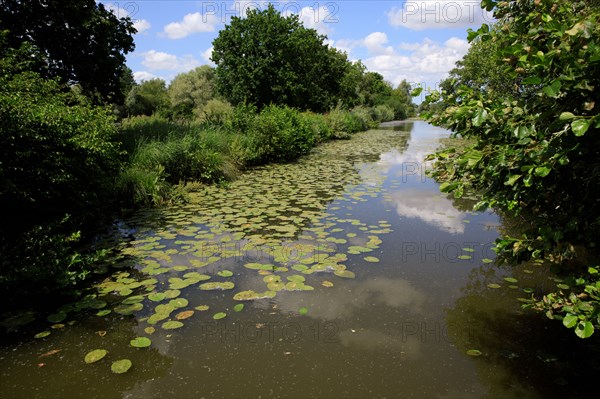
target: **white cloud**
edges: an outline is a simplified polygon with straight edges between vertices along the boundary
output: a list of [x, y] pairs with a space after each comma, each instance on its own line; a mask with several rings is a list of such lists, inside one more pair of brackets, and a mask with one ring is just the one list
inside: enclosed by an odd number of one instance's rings
[[401, 7], [393, 7], [387, 14], [390, 25], [398, 27], [403, 27], [413, 30], [459, 28], [474, 27], [479, 26], [483, 23], [492, 23], [494, 20], [491, 13], [481, 9], [479, 0], [443, 0], [427, 1], [422, 0], [418, 1], [405, 1]]
[[215, 65], [210, 58], [211, 58], [213, 52], [213, 48], [212, 46], [202, 53], [202, 57], [206, 62], [212, 66], [214, 66]]
[[171, 54], [154, 50], [150, 50], [141, 54], [143, 58], [141, 64], [148, 69], [153, 70], [165, 70], [179, 72], [186, 72], [202, 64], [191, 55], [186, 55], [181, 57]]
[[184, 38], [192, 34], [200, 32], [211, 32], [215, 31], [216, 26], [220, 21], [216, 14], [202, 14], [197, 12], [185, 15], [182, 21], [169, 23], [164, 28], [164, 35], [170, 39], [179, 39]]
[[363, 39], [362, 44], [367, 49], [370, 54], [392, 54], [395, 52], [391, 46], [383, 46], [388, 43], [388, 39], [386, 34], [382, 32], [373, 32]]
[[157, 78], [157, 76], [149, 72], [145, 71], [138, 71], [133, 73], [134, 79], [137, 83], [141, 83], [141, 82]]
[[383, 75], [385, 79], [397, 86], [404, 78], [409, 82], [434, 88], [447, 74], [455, 65], [456, 61], [460, 60], [468, 51], [469, 45], [467, 41], [453, 37], [442, 44], [426, 39], [419, 43], [403, 43], [397, 48], [405, 51], [375, 55], [362, 61], [369, 71], [377, 72]]
[[302, 8], [298, 14], [300, 20], [306, 28], [315, 29], [319, 34], [326, 35], [331, 34], [333, 30], [329, 25], [328, 20], [329, 22], [328, 16], [329, 18], [330, 11], [326, 6], [322, 6], [316, 8], [310, 7], [306, 7]]
[[134, 22], [134, 26], [137, 31], [138, 34], [142, 33], [146, 31], [151, 28], [151, 25], [149, 21], [142, 19], [141, 20], [137, 20]]

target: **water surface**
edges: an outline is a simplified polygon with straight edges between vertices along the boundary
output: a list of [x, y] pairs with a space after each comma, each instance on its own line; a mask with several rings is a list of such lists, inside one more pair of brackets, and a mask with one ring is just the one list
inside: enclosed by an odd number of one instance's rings
[[[82, 300], [63, 307], [57, 314], [66, 316], [60, 322], [37, 321], [14, 330], [0, 350], [0, 397], [125, 397], [129, 398], [200, 397], [546, 397], [581, 394], [599, 370], [597, 339], [584, 343], [550, 322], [522, 310], [517, 299], [546, 288], [554, 277], [536, 263], [510, 268], [493, 264], [492, 245], [502, 221], [492, 211], [470, 212], [473, 200], [456, 200], [439, 192], [438, 184], [425, 176], [424, 156], [436, 149], [449, 132], [420, 121], [410, 121], [355, 135], [352, 140], [326, 143], [296, 163], [262, 167], [250, 171], [227, 187], [207, 187], [192, 194], [190, 204], [165, 209], [141, 211], [121, 225], [133, 238], [123, 244], [112, 275], [101, 278]], [[128, 357], [134, 365], [125, 375], [111, 373], [112, 361]], [[107, 349], [109, 355], [94, 364], [85, 364], [84, 355], [94, 349]], [[149, 348], [133, 348], [128, 342], [139, 335], [153, 340]], [[164, 329], [168, 321], [181, 321], [180, 329]], [[474, 358], [466, 353], [477, 348], [483, 355]], [[32, 339], [40, 331], [50, 331], [50, 336]], [[218, 321], [212, 317], [219, 313], [227, 315]], [[504, 280], [508, 275], [517, 279], [516, 283]]]

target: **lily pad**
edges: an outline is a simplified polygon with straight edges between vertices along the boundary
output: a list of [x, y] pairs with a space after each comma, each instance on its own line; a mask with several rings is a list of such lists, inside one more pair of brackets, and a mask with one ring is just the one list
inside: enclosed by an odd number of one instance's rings
[[476, 349], [470, 349], [466, 351], [466, 353], [467, 355], [477, 357], [482, 355], [482, 352]]
[[376, 257], [370, 256], [368, 256], [363, 259], [366, 261], [372, 263], [378, 263], [380, 260]]
[[39, 333], [38, 333], [35, 335], [34, 336], [35, 339], [38, 339], [46, 337], [50, 335], [51, 333], [51, 331], [43, 331]]
[[501, 288], [501, 285], [495, 283], [491, 283], [486, 286], [489, 288], [496, 289]]
[[205, 311], [209, 310], [210, 307], [207, 305], [200, 305], [194, 308], [197, 310], [200, 311]]
[[176, 329], [183, 327], [184, 325], [182, 322], [178, 321], [169, 321], [162, 324], [162, 328], [167, 330]]
[[141, 348], [149, 347], [151, 345], [151, 341], [149, 338], [145, 337], [136, 337], [136, 338], [130, 341], [130, 345], [134, 347]]
[[306, 315], [308, 312], [308, 308], [304, 307], [301, 307], [298, 311], [298, 313], [302, 315]]
[[491, 259], [487, 258], [483, 258], [482, 261], [484, 263], [491, 263], [494, 261]]
[[132, 296], [128, 298], [127, 298], [120, 303], [127, 305], [128, 305], [142, 302], [144, 299], [144, 297], [140, 295], [135, 295], [137, 296]]
[[122, 304], [122, 305], [115, 306], [114, 311], [122, 315], [131, 315], [134, 313], [143, 309], [143, 305], [140, 303], [133, 303], [135, 304], [126, 305]]
[[233, 276], [233, 273], [231, 271], [227, 270], [221, 270], [223, 271], [219, 271], [217, 274], [222, 277], [229, 277]]
[[146, 327], [144, 330], [145, 333], [149, 335], [155, 334], [153, 333], [156, 331], [155, 328], [150, 326], [151, 327]]
[[47, 320], [51, 323], [59, 323], [66, 319], [67, 315], [66, 313], [60, 312], [58, 313], [52, 314], [48, 316]]
[[167, 294], [160, 292], [156, 293], [153, 293], [148, 295], [148, 299], [155, 302], [159, 302], [165, 299]]
[[127, 359], [121, 359], [112, 363], [111, 368], [112, 373], [121, 374], [125, 373], [132, 367], [132, 363], [131, 360]]
[[227, 316], [226, 313], [222, 312], [219, 312], [213, 315], [213, 319], [218, 320], [225, 318]]
[[345, 278], [355, 278], [355, 274], [353, 272], [346, 270], [337, 270], [333, 273], [337, 276]]
[[108, 353], [108, 351], [103, 349], [98, 349], [91, 351], [85, 355], [84, 359], [85, 363], [90, 364], [94, 363], [100, 360], [105, 357]]
[[236, 304], [233, 308], [235, 312], [239, 312], [243, 310], [244, 308], [244, 304], [242, 303], [238, 304]]
[[105, 316], [113, 312], [109, 309], [105, 309], [98, 311], [96, 314], [96, 316], [101, 317]]
[[177, 298], [175, 299], [174, 299], [169, 302], [169, 306], [175, 308], [173, 309], [186, 307], [189, 303], [189, 302], [187, 299], [183, 298]]
[[212, 282], [208, 283], [203, 283], [198, 287], [202, 290], [226, 290], [233, 289], [236, 285], [232, 282]]
[[515, 283], [519, 281], [515, 278], [511, 277], [505, 277], [504, 279], [505, 281], [511, 283]]
[[469, 255], [460, 255], [456, 258], [463, 260], [469, 260], [473, 258]]
[[183, 311], [177, 314], [175, 317], [178, 320], [182, 320], [190, 318], [192, 315], [193, 317], [194, 311], [192, 310], [186, 310], [188, 311]]
[[328, 287], [329, 288], [334, 286], [334, 284], [330, 281], [329, 281], [326, 280], [321, 283], [324, 287]]

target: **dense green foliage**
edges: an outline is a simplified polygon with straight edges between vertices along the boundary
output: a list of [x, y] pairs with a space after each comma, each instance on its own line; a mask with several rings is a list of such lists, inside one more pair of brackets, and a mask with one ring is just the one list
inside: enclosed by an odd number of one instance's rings
[[25, 46], [19, 49], [12, 49], [2, 46], [0, 57], [0, 201], [5, 214], [0, 229], [0, 285], [6, 287], [27, 281], [28, 290], [40, 289], [47, 281], [58, 282], [59, 288], [76, 280], [86, 261], [75, 251], [81, 227], [94, 225], [109, 203], [113, 193], [113, 181], [118, 171], [120, 155], [118, 147], [112, 140], [117, 131], [113, 119], [108, 110], [78, 103], [77, 98], [55, 81], [45, 79], [35, 72], [23, 70], [37, 54], [31, 47]]
[[[521, 218], [524, 230], [521, 235], [501, 238], [496, 245], [500, 256], [515, 261], [536, 258], [547, 259], [563, 266], [563, 271], [573, 276], [559, 286], [560, 291], [546, 297], [535, 306], [547, 310], [550, 317], [566, 320], [565, 325], [574, 326], [579, 337], [587, 337], [600, 327], [600, 307], [597, 291], [599, 285], [597, 272], [580, 278], [586, 272], [576, 268], [578, 264], [597, 261], [595, 254], [600, 228], [600, 145], [598, 108], [600, 76], [600, 7], [593, 1], [557, 2], [541, 0], [500, 2], [484, 0], [488, 9], [494, 8], [497, 23], [492, 30], [486, 25], [468, 35], [478, 41], [453, 75], [455, 80], [445, 85], [444, 108], [437, 114], [429, 115], [431, 121], [446, 126], [463, 137], [474, 139], [474, 144], [463, 151], [447, 149], [436, 154], [438, 162], [433, 175], [443, 182], [441, 189], [460, 197], [468, 190], [480, 191], [484, 198], [476, 208], [494, 207], [512, 216]], [[428, 99], [435, 102], [440, 96], [436, 94]]]
[[285, 17], [278, 13], [270, 4], [266, 11], [250, 10], [246, 18], [233, 17], [214, 41], [212, 59], [217, 66], [216, 70], [218, 90], [233, 104], [248, 103], [254, 104], [260, 109], [270, 104], [284, 105], [295, 108], [320, 112], [326, 111], [337, 104], [342, 92], [341, 85], [342, 80], [351, 65], [344, 54], [323, 44], [325, 37], [318, 35], [315, 30], [304, 28], [296, 14]]
[[123, 99], [123, 85], [126, 85], [131, 71], [125, 66], [125, 55], [134, 49], [132, 34], [136, 31], [130, 18], [118, 18], [101, 4], [93, 0], [26, 0], [3, 0], [0, 4], [0, 18], [2, 29], [8, 30], [7, 45], [12, 48], [19, 48], [23, 42], [28, 42], [37, 48], [44, 56], [43, 61], [34, 71], [47, 78], [59, 77], [66, 84], [78, 83], [87, 95], [108, 102], [122, 103]]
[[169, 101], [169, 97], [167, 91], [165, 82], [161, 79], [150, 79], [152, 80], [145, 81], [138, 85], [133, 85], [125, 100], [125, 109], [128, 116], [145, 115], [149, 116], [158, 111], [164, 110], [170, 106]]

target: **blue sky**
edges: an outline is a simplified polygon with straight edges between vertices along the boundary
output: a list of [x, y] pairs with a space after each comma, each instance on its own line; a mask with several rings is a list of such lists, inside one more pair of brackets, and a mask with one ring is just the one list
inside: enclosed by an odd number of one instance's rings
[[[361, 60], [369, 70], [381, 73], [385, 79], [395, 85], [404, 79], [415, 85], [433, 88], [467, 51], [466, 30], [470, 27], [477, 28], [483, 23], [492, 22], [491, 15], [480, 9], [479, 0], [353, 1], [315, 1], [289, 1], [271, 2], [281, 13], [294, 13], [299, 15], [305, 26], [316, 29], [328, 37], [328, 44], [347, 52], [351, 60]], [[127, 64], [133, 71], [137, 81], [158, 77], [169, 81], [179, 73], [188, 71], [200, 65], [212, 64], [209, 59], [213, 41], [232, 16], [243, 16], [249, 8], [266, 9], [268, 1], [239, 1], [139, 0], [135, 1], [101, 1], [120, 16], [130, 15], [139, 31], [135, 36], [136, 50], [127, 56]]]

